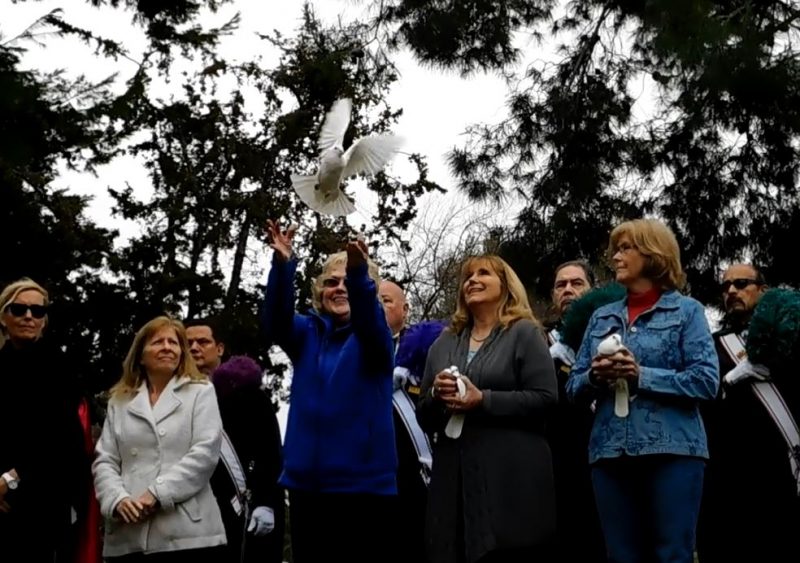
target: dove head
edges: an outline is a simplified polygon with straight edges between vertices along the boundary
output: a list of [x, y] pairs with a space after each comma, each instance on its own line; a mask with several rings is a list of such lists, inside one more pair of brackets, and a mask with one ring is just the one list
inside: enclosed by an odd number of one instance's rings
[[623, 348], [622, 339], [619, 334], [612, 334], [599, 343], [597, 350], [598, 354], [606, 356], [607, 355], [611, 355], [617, 352]]

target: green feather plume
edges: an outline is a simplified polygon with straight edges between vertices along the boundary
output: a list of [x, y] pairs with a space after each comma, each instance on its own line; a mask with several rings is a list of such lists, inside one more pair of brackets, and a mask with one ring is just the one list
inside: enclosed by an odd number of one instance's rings
[[577, 352], [580, 346], [590, 319], [595, 310], [604, 305], [623, 299], [626, 295], [626, 287], [614, 282], [604, 286], [593, 289], [571, 304], [563, 319], [561, 331], [562, 342]]
[[766, 365], [774, 374], [782, 372], [788, 368], [796, 369], [800, 356], [800, 292], [786, 289], [770, 289], [763, 295], [754, 311], [748, 330], [746, 349], [751, 362]]

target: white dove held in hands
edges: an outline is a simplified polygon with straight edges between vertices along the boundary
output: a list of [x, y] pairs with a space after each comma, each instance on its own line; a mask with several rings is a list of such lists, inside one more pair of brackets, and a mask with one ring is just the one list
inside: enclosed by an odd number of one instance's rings
[[293, 174], [291, 178], [292, 184], [300, 199], [313, 210], [325, 215], [342, 216], [352, 213], [356, 208], [339, 186], [343, 180], [361, 173], [373, 175], [380, 171], [393, 157], [403, 142], [401, 138], [394, 135], [371, 135], [355, 140], [345, 152], [343, 145], [344, 137], [349, 124], [352, 108], [351, 99], [344, 98], [336, 101], [326, 116], [320, 135], [319, 144], [320, 156], [318, 173], [314, 175], [303, 175]]
[[[614, 412], [617, 417], [627, 417], [629, 413], [629, 402], [630, 398], [628, 384], [627, 380], [620, 378], [614, 382], [615, 398]], [[597, 353], [603, 356], [610, 356], [624, 349], [621, 337], [617, 334], [612, 334], [598, 344]]]

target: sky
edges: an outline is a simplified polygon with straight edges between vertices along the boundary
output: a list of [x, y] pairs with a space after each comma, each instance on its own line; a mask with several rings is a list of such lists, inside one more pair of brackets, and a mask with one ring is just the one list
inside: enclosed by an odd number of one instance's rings
[[[420, 67], [409, 52], [398, 52], [394, 58], [401, 74], [388, 99], [390, 106], [403, 109], [403, 114], [393, 132], [406, 138], [405, 149], [427, 156], [432, 179], [447, 189], [454, 186], [444, 158], [446, 153], [461, 142], [464, 129], [471, 123], [499, 120], [504, 114], [505, 84], [497, 75], [478, 75], [465, 79], [454, 73]], [[108, 36], [125, 44], [135, 60], [145, 47], [144, 35], [132, 22], [132, 13], [117, 9], [98, 9], [80, 0], [50, 0], [13, 3], [9, 0], [0, 0], [0, 30], [5, 40], [18, 34], [37, 18], [53, 9], [62, 8], [65, 21]], [[289, 36], [300, 25], [303, 0], [282, 0], [278, 2], [259, 0], [237, 0], [204, 20], [210, 24], [218, 25], [230, 19], [237, 11], [241, 13], [241, 23], [237, 32], [223, 40], [219, 52], [231, 59], [250, 59], [254, 52], [262, 54], [267, 62], [278, 60], [257, 33], [266, 34], [276, 29]], [[102, 225], [119, 229], [123, 238], [136, 234], [138, 227], [124, 222], [109, 213], [111, 200], [106, 191], [107, 186], [119, 187], [127, 182], [144, 198], [149, 192], [151, 184], [144, 168], [130, 156], [119, 159], [100, 169], [97, 176], [67, 172], [55, 181], [56, 186], [92, 197], [89, 214]], [[24, 60], [24, 65], [44, 71], [62, 68], [69, 74], [84, 74], [90, 79], [99, 80], [114, 72], [118, 73], [117, 83], [120, 88], [136, 69], [135, 63], [124, 59], [110, 63], [92, 55], [91, 49], [71, 39], [45, 38], [47, 47], [39, 49], [29, 43], [23, 44], [30, 49]], [[312, 3], [317, 14], [324, 21], [332, 23], [340, 17], [344, 20], [366, 17], [367, 5], [349, 0], [318, 0]], [[358, 213], [353, 218], [353, 224], [361, 224], [375, 204], [368, 193], [357, 199]], [[410, 171], [412, 166], [396, 158], [392, 172], [402, 177], [405, 169]], [[459, 197], [432, 196], [433, 200]], [[167, 85], [162, 95], [169, 96]]]

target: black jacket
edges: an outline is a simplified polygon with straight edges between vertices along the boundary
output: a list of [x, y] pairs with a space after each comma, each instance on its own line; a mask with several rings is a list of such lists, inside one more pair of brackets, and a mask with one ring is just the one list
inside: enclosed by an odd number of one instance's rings
[[3, 437], [0, 447], [0, 473], [15, 468], [21, 479], [18, 488], [4, 497], [12, 509], [7, 513], [0, 513], [0, 535], [3, 539], [3, 553], [23, 552], [29, 561], [43, 556], [51, 560], [54, 553], [63, 553], [72, 549], [77, 526], [71, 526], [74, 510], [77, 517], [83, 517], [91, 477], [89, 457], [85, 451], [78, 411], [81, 396], [75, 375], [64, 362], [63, 353], [43, 340], [18, 350], [8, 341], [0, 351], [0, 421]]
[[[701, 563], [713, 563], [729, 561], [768, 561], [775, 563], [794, 561], [797, 557], [795, 536], [800, 527], [800, 499], [796, 494], [795, 482], [791, 474], [786, 445], [777, 427], [747, 381], [732, 386], [724, 385], [717, 400], [705, 406], [703, 413], [708, 439], [710, 457], [706, 473], [704, 495], [698, 530], [698, 548]], [[796, 373], [772, 373], [773, 381], [796, 420], [800, 420], [800, 379]], [[723, 330], [714, 334], [720, 365], [720, 378], [736, 366], [720, 342], [720, 338], [731, 331]]]
[[284, 523], [284, 491], [278, 484], [281, 467], [281, 438], [277, 418], [268, 394], [257, 385], [250, 385], [226, 391], [217, 386], [218, 397], [223, 426], [233, 445], [246, 474], [247, 485], [251, 495], [250, 509], [265, 505], [273, 509], [275, 516], [275, 529], [264, 537], [257, 537], [246, 533], [247, 521], [235, 511], [231, 502], [235, 495], [235, 486], [221, 461], [211, 479], [212, 488], [219, 504], [228, 540], [228, 561], [239, 561], [242, 539], [246, 538], [246, 561], [259, 561], [263, 563], [282, 562]]

